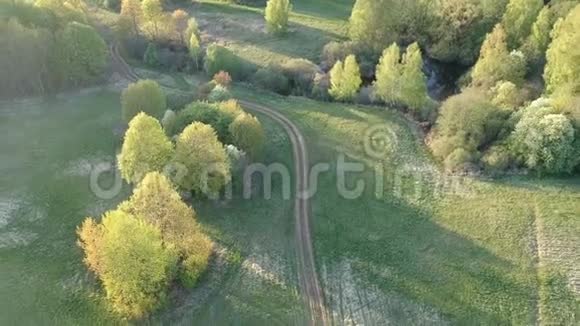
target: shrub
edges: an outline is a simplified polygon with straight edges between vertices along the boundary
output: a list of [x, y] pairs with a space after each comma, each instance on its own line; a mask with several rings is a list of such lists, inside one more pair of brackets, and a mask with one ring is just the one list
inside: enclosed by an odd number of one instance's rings
[[176, 150], [173, 163], [183, 167], [187, 174], [175, 182], [182, 188], [198, 194], [203, 194], [211, 197], [216, 195], [231, 179], [229, 162], [223, 144], [219, 142], [215, 131], [211, 126], [198, 122], [194, 122], [185, 128], [176, 140]]
[[227, 88], [223, 86], [218, 84], [217, 86], [212, 89], [208, 96], [208, 100], [211, 102], [218, 102], [225, 101], [232, 98], [231, 94]]
[[265, 17], [267, 28], [270, 33], [279, 34], [285, 33], [287, 29], [289, 15], [292, 9], [292, 7], [289, 0], [268, 0], [267, 5], [265, 9]]
[[540, 172], [551, 173], [558, 173], [571, 172], [574, 167], [578, 164], [578, 152], [574, 145], [575, 135], [575, 131], [569, 119], [565, 116], [561, 114], [556, 114], [553, 108], [546, 106], [539, 108], [532, 105], [523, 111], [520, 121], [517, 124], [511, 138], [513, 147], [520, 160], [529, 168]]
[[229, 129], [232, 136], [233, 143], [236, 147], [241, 149], [248, 153], [252, 158], [256, 158], [260, 153], [265, 142], [265, 136], [263, 128], [258, 119], [250, 114], [245, 113], [240, 115], [230, 124]]
[[306, 59], [289, 59], [282, 64], [281, 67], [282, 71], [289, 81], [293, 92], [296, 95], [307, 95], [311, 93], [312, 85], [314, 77], [317, 73], [321, 73], [320, 69], [317, 65]]
[[226, 88], [229, 87], [232, 81], [232, 79], [229, 73], [224, 71], [221, 71], [219, 72], [213, 76], [213, 80], [216, 84]]
[[127, 182], [137, 184], [148, 173], [152, 171], [162, 171], [165, 166], [170, 160], [173, 153], [173, 146], [171, 142], [165, 134], [159, 122], [155, 119], [146, 115], [145, 113], [140, 113], [133, 118], [129, 124], [129, 128], [126, 132], [121, 152], [118, 157], [119, 167], [122, 176]]
[[216, 83], [214, 81], [210, 81], [199, 86], [198, 89], [198, 97], [201, 99], [207, 99], [212, 90], [216, 87]]
[[482, 158], [482, 161], [486, 170], [489, 172], [496, 173], [507, 170], [511, 163], [511, 155], [509, 149], [505, 146], [500, 145], [496, 145], [487, 150]]
[[149, 43], [143, 57], [143, 62], [147, 65], [151, 67], [155, 67], [159, 65], [159, 61], [157, 49], [156, 45], [153, 43]]
[[179, 111], [192, 102], [197, 99], [197, 94], [193, 93], [177, 91], [169, 91], [167, 95], [167, 108], [175, 111]]
[[328, 74], [320, 73], [316, 73], [315, 77], [314, 77], [311, 95], [313, 98], [324, 101], [327, 101], [331, 99], [329, 92], [330, 86], [330, 77]]
[[338, 61], [330, 72], [330, 80], [331, 86], [329, 93], [334, 99], [342, 101], [352, 101], [355, 97], [362, 83], [359, 67], [354, 56], [355, 55], [349, 55], [344, 63]]
[[213, 76], [221, 71], [227, 71], [234, 79], [241, 80], [245, 78], [248, 69], [238, 56], [237, 56], [227, 48], [215, 44], [211, 44], [207, 49], [207, 53], [205, 59], [205, 68], [206, 72], [209, 76]]
[[141, 80], [135, 83], [131, 83], [121, 94], [122, 114], [124, 121], [128, 122], [136, 115], [140, 112], [142, 112], [159, 119], [165, 111], [167, 106], [166, 97], [158, 83], [151, 80]]
[[340, 42], [332, 41], [324, 46], [321, 56], [321, 66], [328, 68], [333, 67], [337, 61], [344, 61], [348, 55], [355, 54], [357, 48], [356, 43], [350, 41], [348, 42]]
[[469, 158], [471, 161], [477, 159], [480, 155], [479, 151], [486, 148], [491, 143], [496, 140], [506, 121], [508, 114], [503, 111], [496, 108], [488, 101], [485, 93], [479, 90], [473, 89], [468, 89], [461, 94], [451, 97], [443, 103], [439, 117], [437, 119], [434, 136], [431, 146], [434, 155], [444, 160], [455, 151], [460, 148], [471, 155], [467, 155], [462, 151], [456, 152], [449, 162], [460, 162], [460, 158]]
[[361, 88], [356, 97], [355, 102], [359, 104], [368, 105], [373, 104], [375, 101], [375, 97], [374, 90], [372, 86], [367, 86], [362, 88]]
[[[178, 276], [184, 286], [190, 287], [194, 285], [207, 266], [213, 245], [209, 239], [202, 231], [196, 221], [196, 213], [191, 207], [184, 203], [172, 184], [165, 176], [159, 173], [149, 173], [136, 188], [129, 200], [120, 205], [119, 209], [129, 214], [137, 216], [146, 222], [159, 228], [163, 240], [166, 246], [174, 248], [179, 258], [178, 265]], [[176, 171], [178, 178], [181, 171]]]
[[175, 134], [179, 133], [192, 123], [197, 121], [206, 124], [211, 125], [216, 132], [220, 141], [226, 144], [231, 143], [231, 135], [229, 131], [229, 126], [235, 118], [234, 116], [227, 112], [219, 109], [219, 104], [203, 102], [193, 102], [178, 113], [174, 129], [171, 134]]
[[261, 68], [254, 74], [253, 78], [253, 83], [257, 85], [262, 88], [272, 91], [276, 93], [284, 95], [288, 95], [290, 91], [289, 82], [288, 78], [285, 77], [280, 70], [270, 67], [265, 68]]
[[96, 273], [103, 285], [114, 310], [126, 317], [133, 318], [140, 318], [160, 306], [165, 300], [167, 287], [172, 277], [173, 269], [177, 259], [174, 251], [170, 248], [164, 247], [160, 231], [155, 227], [138, 219], [132, 215], [119, 211], [113, 211], [105, 214], [100, 225], [90, 218], [85, 221], [78, 231], [80, 239], [79, 243], [87, 255], [86, 260], [89, 256], [98, 260]]
[[474, 159], [474, 153], [471, 151], [460, 147], [454, 149], [445, 159], [444, 163], [445, 167], [448, 171], [458, 171], [467, 170], [470, 164]]

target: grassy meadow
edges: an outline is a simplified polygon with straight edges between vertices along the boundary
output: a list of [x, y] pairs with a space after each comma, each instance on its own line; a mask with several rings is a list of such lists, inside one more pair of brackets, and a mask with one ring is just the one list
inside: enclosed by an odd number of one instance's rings
[[[550, 324], [573, 324], [576, 317], [572, 313], [580, 307], [577, 300], [567, 286], [567, 277], [573, 277], [574, 267], [580, 263], [577, 253], [580, 224], [576, 214], [580, 209], [580, 179], [537, 179], [533, 176], [512, 176], [497, 180], [443, 175], [417, 137], [415, 126], [396, 112], [382, 108], [323, 103], [294, 97], [284, 98], [244, 89], [239, 90], [239, 95], [279, 109], [299, 125], [306, 136], [312, 163], [330, 163], [331, 171], [320, 175], [317, 192], [313, 199], [313, 228], [317, 263], [327, 302], [337, 323], [348, 321], [367, 324], [405, 323], [420, 324], [427, 322], [437, 324], [505, 324], [532, 325], [538, 318]], [[347, 180], [348, 189], [353, 189], [358, 180], [365, 180], [366, 189], [362, 196], [351, 200], [343, 198], [337, 190], [336, 163], [339, 155], [345, 155], [347, 162], [364, 162], [367, 167], [363, 173], [351, 173]], [[364, 149], [368, 130], [377, 124], [391, 130], [393, 150], [378, 160], [371, 159]], [[383, 171], [383, 193], [377, 197], [374, 167], [378, 163]], [[549, 249], [555, 241], [562, 247], [554, 252]]]
[[[127, 197], [130, 191], [127, 186], [111, 200], [98, 199], [89, 188], [89, 177], [92, 167], [101, 162], [111, 163], [121, 143], [119, 93], [106, 91], [96, 91], [85, 94], [65, 95], [50, 99], [34, 99], [0, 103], [0, 128], [7, 137], [0, 138], [0, 150], [5, 154], [0, 163], [0, 297], [4, 313], [0, 315], [0, 324], [38, 325], [125, 324], [109, 311], [104, 301], [104, 295], [82, 262], [81, 252], [76, 243], [75, 229], [86, 216], [99, 216]], [[260, 199], [258, 186], [255, 200], [250, 201], [241, 199], [241, 190], [236, 184], [233, 199], [229, 201], [194, 203], [200, 222], [220, 247], [222, 261], [205, 276], [201, 286], [193, 291], [182, 293], [172, 293], [169, 305], [150, 318], [148, 322], [154, 324], [203, 322], [207, 324], [272, 324], [287, 324], [302, 320], [301, 300], [297, 291], [294, 255], [292, 201], [282, 199], [281, 187], [275, 185], [271, 200]], [[265, 155], [267, 161], [283, 162], [291, 168], [291, 152], [287, 138], [281, 129], [264, 117], [260, 117], [269, 135]], [[107, 187], [112, 176], [105, 175], [101, 183]]]

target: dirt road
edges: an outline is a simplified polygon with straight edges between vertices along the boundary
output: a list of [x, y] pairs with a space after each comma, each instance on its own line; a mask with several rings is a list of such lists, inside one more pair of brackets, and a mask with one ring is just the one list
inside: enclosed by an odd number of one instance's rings
[[[310, 227], [310, 200], [307, 195], [309, 178], [309, 162], [306, 144], [303, 136], [294, 123], [277, 111], [272, 109], [249, 101], [239, 100], [240, 104], [248, 110], [264, 114], [281, 125], [288, 135], [292, 144], [294, 159], [296, 179], [295, 200], [294, 207], [295, 229], [298, 263], [298, 276], [301, 292], [310, 316], [308, 322], [312, 325], [325, 325], [329, 324], [328, 316], [325, 308], [323, 292], [320, 286], [316, 270]], [[139, 78], [118, 52], [117, 48], [114, 44], [110, 49], [115, 70], [131, 81], [135, 81]]]

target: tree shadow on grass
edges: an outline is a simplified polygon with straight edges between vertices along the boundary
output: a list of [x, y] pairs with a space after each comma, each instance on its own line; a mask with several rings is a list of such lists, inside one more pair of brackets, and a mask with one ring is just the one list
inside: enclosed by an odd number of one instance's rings
[[[434, 222], [429, 212], [419, 210], [399, 201], [375, 200], [370, 193], [356, 200], [343, 199], [335, 190], [335, 177], [327, 177], [319, 187], [324, 190], [314, 200], [313, 213], [316, 253], [319, 263], [331, 268], [345, 260], [352, 261], [352, 268], [358, 279], [357, 287], [363, 292], [368, 288], [378, 287], [388, 298], [389, 293], [396, 293], [417, 304], [432, 308], [445, 318], [461, 324], [501, 324], [513, 322], [525, 324], [532, 321], [536, 291], [535, 276], [529, 266], [519, 265], [501, 258], [473, 241]], [[394, 318], [383, 311], [372, 317], [373, 311], [367, 311], [367, 317], [373, 320], [382, 319], [383, 323]], [[491, 236], [488, 231], [482, 230], [481, 237]], [[341, 307], [339, 303], [335, 309], [348, 311], [347, 307]], [[329, 298], [327, 292], [327, 300], [337, 302], [336, 298]]]

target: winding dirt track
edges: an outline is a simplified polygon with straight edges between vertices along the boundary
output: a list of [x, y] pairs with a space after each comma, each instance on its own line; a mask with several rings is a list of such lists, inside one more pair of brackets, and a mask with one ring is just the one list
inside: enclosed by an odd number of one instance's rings
[[[310, 226], [310, 200], [308, 194], [309, 184], [309, 162], [306, 144], [303, 136], [295, 124], [283, 115], [275, 110], [249, 101], [239, 100], [240, 104], [248, 110], [264, 114], [281, 125], [289, 136], [293, 149], [296, 179], [294, 211], [295, 219], [295, 232], [298, 262], [298, 275], [301, 292], [307, 308], [310, 314], [309, 325], [326, 325], [330, 323], [325, 307], [323, 293], [317, 275], [312, 244]], [[109, 46], [115, 70], [131, 81], [137, 81], [139, 78], [118, 52], [117, 44]]]

